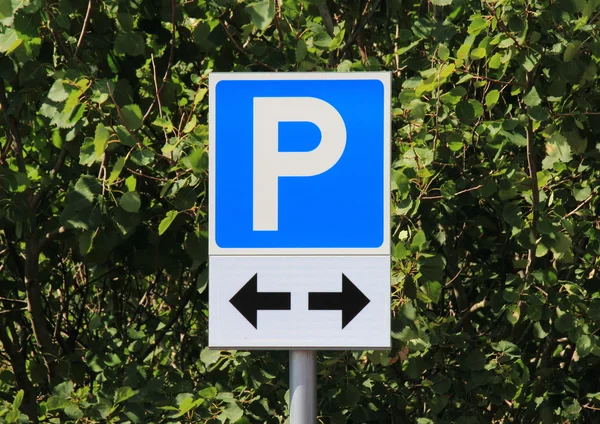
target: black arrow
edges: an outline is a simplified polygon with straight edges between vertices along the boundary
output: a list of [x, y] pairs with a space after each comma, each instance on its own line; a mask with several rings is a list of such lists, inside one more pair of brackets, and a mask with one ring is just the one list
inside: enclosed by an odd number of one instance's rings
[[257, 283], [257, 273], [230, 299], [230, 303], [257, 329], [257, 310], [291, 310], [291, 294], [284, 292], [258, 292]]
[[310, 292], [308, 302], [309, 310], [342, 310], [342, 329], [350, 323], [362, 310], [370, 301], [343, 273], [342, 275], [342, 292]]

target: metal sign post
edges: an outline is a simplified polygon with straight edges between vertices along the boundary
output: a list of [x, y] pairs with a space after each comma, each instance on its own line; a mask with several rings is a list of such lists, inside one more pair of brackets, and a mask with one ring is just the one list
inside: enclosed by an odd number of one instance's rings
[[290, 424], [315, 424], [317, 415], [316, 401], [316, 351], [312, 350], [290, 350], [290, 396]]
[[215, 349], [285, 349], [290, 351], [290, 424], [314, 424], [316, 420], [316, 350], [366, 350], [391, 348], [390, 307], [391, 74], [384, 72], [328, 73], [255, 72], [251, 73], [211, 73], [209, 80], [209, 346]]

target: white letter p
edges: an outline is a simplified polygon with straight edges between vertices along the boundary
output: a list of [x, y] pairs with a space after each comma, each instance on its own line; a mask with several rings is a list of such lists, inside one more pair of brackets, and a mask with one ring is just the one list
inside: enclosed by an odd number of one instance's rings
[[[254, 99], [253, 138], [253, 231], [278, 231], [278, 178], [282, 176], [315, 176], [328, 170], [339, 161], [346, 144], [346, 127], [340, 114], [332, 105], [320, 99], [312, 97], [258, 97]], [[309, 122], [314, 124], [320, 129], [321, 135], [320, 143], [314, 150], [306, 152], [279, 152], [278, 122]]]

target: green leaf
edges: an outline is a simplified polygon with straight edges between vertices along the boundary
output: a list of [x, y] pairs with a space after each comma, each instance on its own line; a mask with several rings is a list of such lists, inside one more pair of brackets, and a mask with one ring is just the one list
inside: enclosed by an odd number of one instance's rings
[[476, 48], [472, 50], [471, 54], [471, 58], [474, 60], [482, 59], [482, 58], [486, 57], [486, 53], [487, 53], [485, 48]]
[[569, 62], [574, 59], [577, 55], [578, 54], [581, 43], [578, 41], [573, 41], [569, 43], [568, 42], [567, 46], [564, 51], [563, 55], [563, 59], [565, 62]]
[[172, 123], [169, 118], [157, 117], [152, 124], [161, 128], [162, 128], [168, 132], [174, 131], [174, 127]]
[[422, 231], [424, 230], [419, 230], [413, 237], [413, 239], [411, 243], [411, 249], [416, 250], [421, 250], [421, 248], [425, 245], [426, 241], [426, 237], [424, 232]]
[[345, 28], [342, 28], [334, 37], [329, 47], [330, 50], [334, 50], [339, 48], [343, 42], [344, 40], [345, 32]]
[[197, 124], [197, 120], [196, 115], [193, 115], [191, 119], [187, 122], [183, 130], [184, 133], [187, 134], [193, 131]]
[[494, 350], [502, 353], [510, 357], [515, 358], [520, 357], [520, 351], [518, 347], [513, 343], [506, 340], [502, 340], [498, 342], [491, 345]]
[[79, 154], [79, 164], [91, 167], [96, 161], [100, 159], [96, 156], [95, 152], [95, 148], [93, 139], [87, 137], [82, 144]]
[[201, 351], [200, 358], [201, 362], [207, 367], [215, 363], [219, 360], [220, 356], [220, 351], [207, 348], [205, 348]]
[[572, 315], [568, 313], [564, 313], [564, 314], [558, 317], [554, 323], [555, 329], [562, 333], [566, 333], [570, 331], [575, 328], [575, 321]]
[[465, 362], [467, 368], [474, 371], [483, 370], [487, 362], [487, 359], [484, 353], [480, 350], [474, 350], [467, 355]]
[[548, 109], [542, 106], [535, 106], [530, 108], [529, 113], [531, 118], [536, 121], [545, 121], [549, 118]]
[[422, 285], [420, 288], [419, 298], [427, 303], [438, 303], [441, 297], [442, 287], [440, 283], [436, 281], [429, 281]]
[[12, 29], [7, 29], [4, 34], [0, 34], [0, 53], [4, 53], [9, 54], [13, 52], [16, 48], [20, 46], [23, 40], [18, 37], [18, 33]]
[[142, 127], [143, 120], [143, 116], [140, 107], [136, 104], [130, 104], [121, 108], [121, 114], [123, 118], [125, 124], [129, 129], [133, 131], [137, 130]]
[[515, 43], [514, 39], [509, 37], [504, 39], [498, 43], [498, 48], [504, 49], [514, 45]]
[[438, 414], [442, 412], [446, 407], [449, 401], [449, 396], [445, 395], [442, 396], [438, 395], [434, 395], [430, 401], [431, 405], [431, 410], [434, 414]]
[[[79, 121], [83, 118], [87, 106], [83, 103], [79, 103], [72, 108], [68, 107], [68, 99], [64, 110], [57, 116], [56, 115], [52, 122], [58, 127], [61, 128], [71, 128]], [[78, 91], [74, 90], [70, 96], [75, 92], [75, 97], [78, 102]]]
[[195, 175], [200, 177], [204, 171], [208, 168], [208, 156], [204, 150], [197, 148], [192, 151], [189, 155], [185, 156], [182, 160], [182, 162], [187, 169], [191, 169]]
[[72, 404], [69, 400], [63, 397], [59, 396], [50, 396], [46, 402], [46, 407], [48, 411], [61, 410], [68, 406]]
[[165, 217], [160, 223], [158, 232], [160, 236], [161, 235], [166, 231], [178, 215], [178, 211], [173, 210], [169, 211], [168, 211]]
[[101, 157], [104, 153], [110, 134], [107, 128], [101, 123], [99, 123], [96, 128], [95, 132], [94, 143], [95, 153], [96, 157]]
[[24, 392], [22, 389], [18, 391], [13, 401], [12, 407], [14, 410], [18, 410], [20, 407], [22, 403], [22, 401], [24, 397]]
[[329, 49], [333, 41], [331, 37], [322, 26], [314, 23], [313, 23], [308, 26], [313, 34], [313, 44], [318, 47], [324, 49]]
[[500, 94], [498, 90], [490, 90], [492, 91], [488, 92], [485, 98], [485, 104], [488, 109], [490, 109], [494, 107], [497, 103], [500, 97]]
[[544, 331], [544, 330], [541, 325], [540, 322], [535, 322], [533, 328], [533, 332], [536, 338], [540, 339], [544, 339], [548, 334], [548, 332]]
[[541, 103], [541, 99], [535, 87], [533, 87], [529, 92], [529, 93], [524, 96], [523, 100], [526, 105], [531, 107], [536, 106], [537, 106]]
[[440, 190], [440, 192], [442, 196], [446, 199], [450, 199], [454, 197], [455, 197], [457, 191], [456, 189], [456, 185], [454, 181], [446, 181], [441, 185]]
[[503, 55], [499, 53], [495, 53], [490, 59], [488, 65], [491, 69], [499, 69], [502, 64], [502, 59]]
[[[450, 55], [450, 51], [448, 47], [444, 44], [440, 44], [438, 47], [437, 54], [441, 61], [447, 61]], [[443, 1], [447, 1], [451, 2], [449, 4], [453, 1], [451, 0], [441, 0]]]
[[456, 109], [456, 114], [458, 118], [462, 121], [466, 123], [471, 123], [478, 119], [482, 115], [483, 111], [482, 105], [476, 99], [471, 99], [467, 101], [462, 101], [457, 104]]
[[408, 193], [410, 189], [410, 183], [409, 179], [404, 172], [400, 171], [395, 174], [394, 183], [395, 181], [398, 191], [402, 194], [408, 194]]
[[72, 393], [74, 389], [74, 385], [72, 381], [66, 381], [62, 383], [61, 383], [54, 387], [52, 391], [53, 395], [64, 398], [68, 398]]
[[84, 415], [83, 411], [78, 407], [75, 405], [70, 405], [64, 408], [64, 412], [68, 417], [72, 419], [77, 420], [83, 417]]
[[201, 88], [203, 89], [198, 90], [194, 97], [194, 105], [197, 105], [202, 102], [208, 91], [206, 88]]
[[594, 346], [594, 344], [590, 336], [583, 334], [578, 339], [576, 344], [576, 348], [577, 352], [580, 357], [584, 357], [588, 355], [592, 350]]
[[263, 1], [258, 1], [248, 4], [245, 8], [246, 13], [249, 15], [254, 26], [264, 32], [268, 28], [272, 21], [275, 15], [275, 2], [271, 0], [261, 0]]
[[144, 38], [141, 33], [133, 32], [131, 33], [124, 33], [118, 34], [115, 40], [115, 49], [118, 53], [122, 54], [126, 54], [132, 56], [136, 56], [143, 55], [145, 50], [146, 43]]
[[115, 163], [115, 164], [112, 170], [108, 179], [108, 183], [111, 184], [116, 181], [125, 165], [126, 161], [126, 157], [119, 157]]
[[65, 88], [64, 84], [62, 79], [57, 79], [53, 84], [50, 89], [48, 93], [48, 98], [55, 102], [62, 102], [66, 100], [69, 96], [69, 94]]
[[240, 419], [243, 415], [243, 411], [238, 405], [236, 402], [232, 402], [227, 404], [227, 405], [222, 411], [220, 415], [222, 417], [230, 420], [230, 422], [234, 422]]
[[[125, 145], [131, 147], [136, 147], [136, 142], [125, 126], [119, 124], [116, 129], [117, 136], [120, 142]], [[143, 150], [142, 152], [138, 151], [134, 152], [133, 156], [138, 155], [142, 155], [146, 154], [147, 150]]]
[[518, 305], [514, 304], [509, 306], [506, 311], [506, 317], [509, 322], [513, 325], [514, 325], [519, 321], [520, 315], [520, 309]]
[[299, 63], [303, 61], [306, 56], [307, 52], [307, 46], [305, 41], [301, 38], [300, 38], [297, 43], [295, 52], [296, 62]]
[[410, 250], [407, 249], [403, 242], [398, 242], [394, 247], [394, 257], [400, 260], [406, 259], [410, 254]]
[[434, 255], [430, 254], [420, 253], [418, 260], [419, 266], [419, 270], [421, 274], [420, 281], [441, 281], [444, 275], [445, 261], [442, 255], [436, 254]]
[[129, 386], [118, 387], [114, 396], [114, 403], [117, 404], [124, 402], [129, 399], [136, 395], [139, 391], [133, 389]]
[[128, 13], [120, 11], [117, 15], [117, 21], [119, 25], [124, 32], [128, 32], [133, 30], [134, 26], [134, 19], [132, 15]]
[[125, 184], [129, 192], [130, 191], [136, 191], [137, 181], [134, 175], [130, 175], [125, 181]]
[[6, 0], [0, 2], [0, 23], [1, 23], [6, 26], [9, 26], [11, 21], [12, 21], [13, 15], [13, 9], [11, 1], [6, 1]]
[[447, 6], [452, 4], [453, 2], [453, 0], [431, 0], [431, 4], [438, 6]]
[[551, 169], [556, 161], [567, 163], [572, 160], [571, 148], [565, 137], [557, 133], [556, 132], [546, 144], [546, 151], [547, 157], [543, 160], [542, 165], [543, 169]]
[[489, 21], [485, 19], [480, 15], [475, 15], [477, 16], [474, 16], [471, 23], [468, 28], [468, 34], [471, 35], [476, 35], [480, 33], [480, 32], [488, 27], [489, 23]]
[[[179, 406], [179, 412], [171, 416], [170, 418], [178, 418], [189, 412], [189, 411], [203, 403], [203, 399], [202, 398], [194, 400], [192, 395], [188, 393], [184, 393], [177, 396], [178, 401], [177, 402]], [[181, 395], [186, 395], [186, 397], [179, 401]]]
[[535, 256], [538, 257], [542, 257], [546, 255], [549, 249], [541, 242], [537, 244], [536, 249]]
[[580, 189], [574, 189], [573, 191], [575, 200], [580, 202], [583, 201], [589, 197], [591, 193], [591, 188], [588, 186]]
[[461, 98], [467, 94], [467, 92], [465, 88], [461, 86], [453, 87], [449, 92], [444, 93], [440, 98], [441, 102], [445, 104], [450, 104], [455, 105], [460, 102]]
[[139, 211], [141, 203], [140, 195], [136, 191], [131, 192], [131, 191], [122, 195], [119, 202], [120, 206], [126, 211], [132, 213], [136, 213]]
[[198, 395], [202, 397], [202, 398], [209, 399], [215, 398], [217, 395], [217, 390], [215, 387], [211, 386], [198, 391]]
[[568, 236], [560, 232], [553, 233], [554, 239], [551, 247], [554, 253], [561, 254], [567, 253], [571, 246], [572, 240]]
[[199, 46], [202, 52], [209, 52], [215, 47], [215, 43], [211, 40], [210, 35], [211, 31], [211, 27], [208, 23], [204, 22], [198, 22], [193, 31], [193, 39], [195, 43]]

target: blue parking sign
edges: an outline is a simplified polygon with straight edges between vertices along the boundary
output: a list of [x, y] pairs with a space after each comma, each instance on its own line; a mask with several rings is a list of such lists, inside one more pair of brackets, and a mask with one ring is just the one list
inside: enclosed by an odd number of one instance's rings
[[264, 253], [269, 254], [333, 254], [340, 253], [389, 254], [389, 219], [390, 73], [288, 73], [216, 74], [210, 76], [210, 254]]

